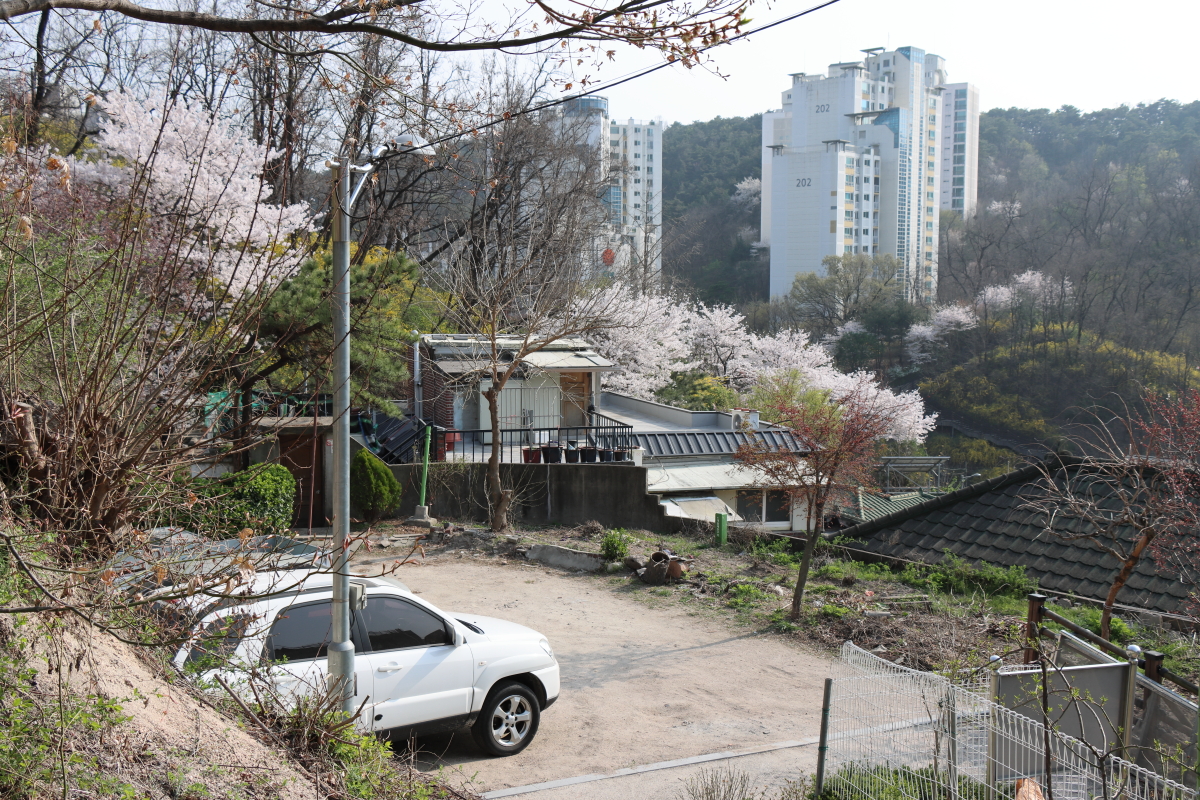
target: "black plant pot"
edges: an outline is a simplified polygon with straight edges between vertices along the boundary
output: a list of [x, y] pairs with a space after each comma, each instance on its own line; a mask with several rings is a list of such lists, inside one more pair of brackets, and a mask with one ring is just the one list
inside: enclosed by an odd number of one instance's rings
[[548, 464], [553, 463], [560, 463], [561, 459], [561, 448], [556, 445], [546, 445], [541, 448], [543, 461]]
[[614, 458], [614, 450], [607, 448], [598, 449], [599, 461], [602, 462], [612, 462]]
[[597, 460], [597, 449], [594, 447], [584, 447], [577, 450], [580, 454], [580, 463], [595, 463]]
[[564, 450], [565, 459], [566, 463], [579, 463], [580, 459], [580, 450], [572, 448]]

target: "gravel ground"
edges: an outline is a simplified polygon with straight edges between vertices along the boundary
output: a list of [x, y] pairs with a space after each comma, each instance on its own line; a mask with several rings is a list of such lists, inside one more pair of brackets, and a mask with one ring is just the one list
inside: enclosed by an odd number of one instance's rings
[[[650, 589], [619, 577], [572, 574], [520, 561], [440, 547], [430, 549], [423, 563], [398, 566], [395, 574], [426, 599], [449, 611], [466, 611], [513, 620], [546, 634], [554, 647], [562, 668], [562, 697], [543, 717], [537, 739], [522, 755], [494, 760], [480, 753], [465, 733], [427, 737], [421, 741], [421, 765], [428, 768], [444, 767], [481, 792], [786, 741], [807, 739], [818, 735], [823, 678], [828, 675], [830, 659], [775, 636], [748, 631], [711, 614], [665, 601]], [[645, 797], [672, 797], [682, 771], [664, 770], [649, 776], [624, 777], [543, 793], [547, 797], [601, 796], [602, 786], [636, 783], [659, 787]], [[742, 764], [771, 785], [793, 763], [794, 769], [811, 770], [814, 746], [721, 763]], [[393, 565], [398, 552], [377, 550], [354, 555], [355, 571], [365, 572]]]

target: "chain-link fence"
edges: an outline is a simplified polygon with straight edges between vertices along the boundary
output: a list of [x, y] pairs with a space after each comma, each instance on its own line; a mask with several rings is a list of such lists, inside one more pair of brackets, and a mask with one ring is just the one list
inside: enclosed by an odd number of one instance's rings
[[1046, 800], [1091, 800], [1098, 798], [1132, 800], [1195, 800], [1195, 791], [1111, 754], [1096, 752], [1081, 742], [987, 699], [982, 678], [967, 674], [965, 681], [952, 681], [939, 675], [911, 670], [880, 659], [848, 642], [844, 645], [829, 687], [828, 721], [823, 762], [824, 788], [843, 798], [933, 800], [997, 800], [1015, 797], [1019, 779], [1036, 780]]

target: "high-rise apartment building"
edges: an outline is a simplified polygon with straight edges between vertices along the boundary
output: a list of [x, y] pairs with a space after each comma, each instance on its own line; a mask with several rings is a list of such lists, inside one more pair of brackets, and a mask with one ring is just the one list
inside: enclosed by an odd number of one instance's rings
[[662, 120], [615, 119], [609, 117], [607, 99], [598, 95], [575, 99], [564, 105], [567, 115], [590, 115], [594, 133], [588, 136], [589, 145], [594, 142], [601, 148], [603, 169], [611, 181], [605, 201], [608, 214], [605, 230], [598, 245], [603, 260], [609, 267], [633, 268], [648, 281], [661, 274], [662, 182]]
[[941, 176], [941, 208], [968, 217], [975, 213], [977, 200], [980, 107], [977, 88], [969, 83], [946, 84], [942, 93], [941, 124], [942, 165]]
[[869, 49], [864, 60], [830, 65], [826, 75], [793, 74], [791, 85], [782, 94], [782, 108], [763, 114], [763, 193], [761, 235], [770, 248], [770, 295], [786, 295], [799, 273], [823, 273], [822, 259], [833, 254], [892, 254], [900, 261], [906, 296], [930, 301], [936, 293], [942, 156], [940, 97], [946, 76], [944, 59], [914, 47]]

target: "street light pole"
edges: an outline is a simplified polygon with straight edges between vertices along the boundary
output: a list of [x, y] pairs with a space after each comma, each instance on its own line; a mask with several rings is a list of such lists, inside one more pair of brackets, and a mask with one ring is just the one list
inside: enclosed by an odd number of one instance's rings
[[332, 306], [334, 407], [333, 411], [333, 529], [335, 560], [333, 567], [332, 641], [328, 649], [328, 672], [332, 691], [340, 697], [342, 711], [351, 715], [354, 710], [354, 648], [350, 634], [348, 554], [349, 514], [350, 386], [350, 204], [350, 177], [352, 168], [348, 157], [330, 163], [334, 173], [332, 265], [333, 269]]
[[[349, 716], [355, 712], [355, 650], [350, 633], [351, 617], [348, 563], [350, 456], [350, 262], [351, 212], [376, 162], [391, 152], [432, 154], [431, 147], [417, 136], [408, 136], [393, 142], [393, 147], [379, 146], [373, 150], [370, 161], [363, 165], [353, 165], [347, 156], [325, 162], [333, 172], [332, 249], [333, 284], [331, 297], [332, 327], [334, 344], [333, 369], [334, 400], [333, 409], [333, 532], [335, 559], [333, 566], [332, 639], [327, 651], [329, 688], [340, 697], [341, 710]], [[351, 191], [351, 173], [361, 173], [361, 177]]]

